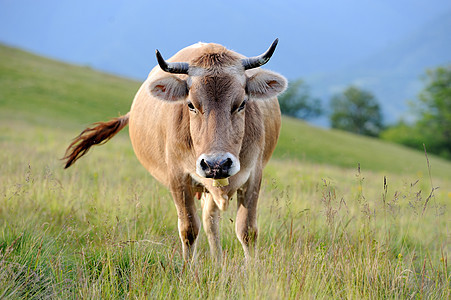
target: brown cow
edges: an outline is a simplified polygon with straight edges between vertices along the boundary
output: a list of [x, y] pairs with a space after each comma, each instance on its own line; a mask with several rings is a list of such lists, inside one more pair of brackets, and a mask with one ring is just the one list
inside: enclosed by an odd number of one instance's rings
[[287, 82], [282, 75], [258, 68], [270, 60], [278, 42], [277, 38], [265, 53], [257, 57], [247, 58], [220, 45], [199, 43], [183, 49], [166, 62], [157, 50], [158, 67], [154, 68], [135, 96], [130, 112], [123, 116], [107, 122], [96, 123], [95, 127], [84, 130], [66, 150], [66, 169], [87, 152], [92, 145], [104, 143], [128, 124], [131, 141], [136, 155], [144, 167], [160, 182], [169, 187], [177, 210], [179, 232], [185, 261], [189, 261], [193, 256], [200, 225], [199, 217], [196, 212], [195, 195], [202, 193], [202, 219], [212, 255], [217, 261], [222, 259], [219, 232], [219, 210], [226, 210], [233, 195], [237, 194], [236, 234], [244, 249], [245, 256], [248, 260], [254, 248], [257, 235], [257, 205], [262, 176], [262, 170], [268, 161], [277, 143], [281, 121], [279, 105], [276, 96], [286, 88]]

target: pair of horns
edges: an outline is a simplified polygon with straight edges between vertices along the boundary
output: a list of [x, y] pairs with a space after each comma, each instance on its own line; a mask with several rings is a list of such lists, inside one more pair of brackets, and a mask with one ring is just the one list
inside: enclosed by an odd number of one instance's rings
[[[261, 66], [267, 63], [270, 59], [273, 54], [278, 43], [278, 39], [277, 37], [266, 52], [259, 56], [247, 58], [242, 59], [242, 64], [245, 70], [256, 68]], [[158, 50], [156, 50], [156, 55], [158, 63], [162, 70], [166, 72], [177, 74], [188, 74], [189, 64], [184, 62], [178, 62], [170, 63], [166, 62]]]

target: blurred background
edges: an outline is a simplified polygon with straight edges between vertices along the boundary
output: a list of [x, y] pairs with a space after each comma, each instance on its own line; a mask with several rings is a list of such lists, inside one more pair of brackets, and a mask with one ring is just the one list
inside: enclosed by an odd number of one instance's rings
[[[290, 88], [280, 100], [283, 112], [287, 115], [305, 120], [317, 126], [338, 128], [360, 134], [378, 137], [416, 147], [426, 140], [433, 145], [434, 152], [446, 158], [451, 158], [450, 76], [451, 52], [451, 0], [412, 1], [366, 0], [322, 1], [198, 1], [178, 1], [120, 0], [100, 1], [0, 0], [0, 43], [29, 51], [37, 54], [142, 81], [156, 64], [154, 51], [158, 48], [167, 59], [182, 48], [197, 42], [215, 42], [248, 56], [258, 55], [264, 51], [277, 36], [280, 40], [276, 53], [266, 67], [285, 75], [290, 81]], [[440, 81], [449, 95], [442, 97], [439, 104], [435, 102], [434, 85]], [[430, 129], [429, 138], [419, 136], [425, 127]], [[442, 116], [439, 112], [448, 109], [448, 113]]]

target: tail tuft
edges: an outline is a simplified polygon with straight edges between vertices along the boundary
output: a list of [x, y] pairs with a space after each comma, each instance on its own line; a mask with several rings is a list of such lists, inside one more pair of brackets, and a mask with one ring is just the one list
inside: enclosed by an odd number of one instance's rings
[[69, 167], [73, 164], [80, 158], [87, 153], [91, 146], [104, 144], [117, 134], [121, 130], [128, 124], [129, 118], [129, 112], [125, 115], [106, 122], [99, 122], [92, 124], [96, 126], [90, 128], [86, 128], [80, 135], [76, 137], [66, 150], [65, 155], [62, 160], [66, 160], [65, 169]]

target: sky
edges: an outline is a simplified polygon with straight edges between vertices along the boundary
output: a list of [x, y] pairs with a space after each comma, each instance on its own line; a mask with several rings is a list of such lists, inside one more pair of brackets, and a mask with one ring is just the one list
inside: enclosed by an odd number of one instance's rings
[[279, 37], [279, 44], [275, 53], [266, 67], [284, 75], [290, 80], [339, 71], [370, 57], [409, 35], [441, 15], [451, 11], [451, 0], [343, 0], [339, 1], [325, 0], [281, 0], [277, 1], [259, 0], [241, 1], [231, 0], [206, 1], [200, 0], [181, 1], [169, 0], [164, 1], [142, 0], [0, 0], [0, 42], [63, 61], [87, 66], [115, 74], [144, 81], [149, 71], [156, 65], [155, 49], [159, 49], [166, 59], [182, 48], [197, 42], [215, 42], [248, 56], [254, 56], [263, 53], [275, 38]]
[[[41, 0], [0, 0], [0, 42], [19, 47], [51, 57], [96, 68], [137, 79], [143, 79], [155, 64], [154, 52], [157, 47], [168, 58], [180, 49], [199, 41], [220, 43], [245, 55], [252, 56], [262, 53], [277, 36], [281, 40], [269, 67], [286, 75], [289, 79], [330, 69], [340, 69], [353, 62], [366, 58], [413, 31], [451, 8], [451, 1], [435, 0], [421, 1], [391, 0], [293, 1], [233, 1], [202, 1], [198, 0], [186, 1], [112, 0], [108, 1], [98, 0], [59, 1]], [[294, 60], [297, 68], [292, 68]]]

